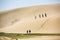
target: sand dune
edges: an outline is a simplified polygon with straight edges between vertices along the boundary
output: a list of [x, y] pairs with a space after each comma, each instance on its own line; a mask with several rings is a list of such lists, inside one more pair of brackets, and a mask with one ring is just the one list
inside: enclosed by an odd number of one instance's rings
[[[31, 30], [33, 34], [34, 33], [60, 33], [60, 4], [54, 4], [52, 5], [45, 5], [35, 6], [23, 8], [19, 8], [14, 10], [3, 12], [1, 12], [0, 16], [1, 14], [0, 19], [0, 32], [14, 33], [26, 33], [27, 30]], [[47, 14], [47, 17], [45, 17], [45, 14]], [[39, 17], [40, 14], [41, 17]], [[42, 15], [43, 15], [43, 16], [42, 17]], [[36, 18], [35, 19], [35, 17], [36, 17]]]

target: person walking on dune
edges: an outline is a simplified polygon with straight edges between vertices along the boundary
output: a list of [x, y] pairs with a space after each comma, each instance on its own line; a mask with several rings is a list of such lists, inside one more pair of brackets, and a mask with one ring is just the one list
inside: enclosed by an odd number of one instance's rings
[[28, 35], [28, 31], [27, 29], [27, 33]]
[[31, 34], [31, 30], [29, 30], [29, 34]]

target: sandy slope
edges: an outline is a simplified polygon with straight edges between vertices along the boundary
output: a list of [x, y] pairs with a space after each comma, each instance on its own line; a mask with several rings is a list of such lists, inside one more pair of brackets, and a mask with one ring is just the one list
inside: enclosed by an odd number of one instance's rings
[[[4, 14], [0, 14], [1, 15], [0, 18], [1, 18], [0, 21], [1, 22], [0, 25], [0, 32], [6, 32], [11, 33], [9, 32], [13, 33], [15, 32], [16, 33], [26, 33], [27, 30], [31, 30], [33, 34], [34, 33], [60, 33], [60, 4], [55, 4], [57, 5], [53, 4], [55, 5], [46, 5], [36, 6], [23, 8], [20, 8], [10, 11], [4, 13], [6, 14], [2, 13]], [[46, 12], [47, 16], [48, 17], [44, 17], [38, 18], [40, 17], [38, 16], [43, 14], [44, 16]], [[35, 20], [35, 15], [37, 17]], [[1, 29], [1, 27], [2, 27], [2, 28]]]

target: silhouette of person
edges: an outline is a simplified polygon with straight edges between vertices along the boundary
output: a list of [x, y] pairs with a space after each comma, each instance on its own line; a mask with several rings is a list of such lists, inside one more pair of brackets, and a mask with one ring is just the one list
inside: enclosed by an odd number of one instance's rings
[[27, 29], [27, 33], [28, 35], [28, 31]]
[[31, 34], [31, 30], [29, 30], [29, 34]]
[[47, 14], [45, 12], [45, 17], [47, 17]]
[[36, 20], [36, 15], [35, 18]]
[[39, 18], [41, 18], [41, 15], [39, 13]]
[[44, 17], [43, 13], [42, 16], [43, 17]]

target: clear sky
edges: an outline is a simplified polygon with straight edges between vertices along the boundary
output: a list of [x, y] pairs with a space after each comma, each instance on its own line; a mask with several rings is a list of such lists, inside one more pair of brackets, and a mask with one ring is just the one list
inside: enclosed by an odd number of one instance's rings
[[39, 5], [50, 4], [54, 4], [59, 3], [60, 5], [60, 0], [0, 0], [0, 10], [10, 10], [11, 9], [24, 7], [31, 6]]

